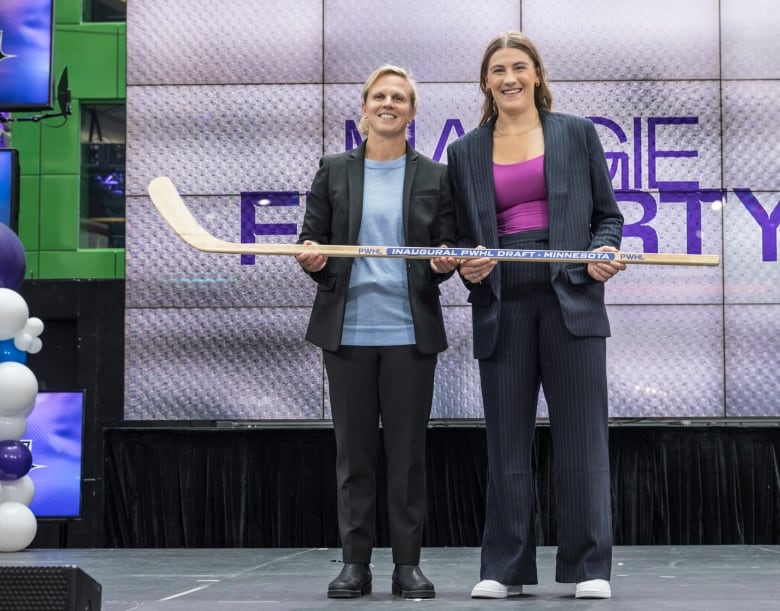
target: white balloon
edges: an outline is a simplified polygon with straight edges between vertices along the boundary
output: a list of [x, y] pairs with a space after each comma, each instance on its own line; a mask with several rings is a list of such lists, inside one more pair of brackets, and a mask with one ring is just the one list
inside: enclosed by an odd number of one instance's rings
[[23, 330], [28, 321], [29, 309], [23, 297], [15, 291], [5, 288], [0, 288], [0, 340], [13, 338], [19, 331]]
[[36, 354], [40, 352], [42, 348], [43, 344], [41, 339], [37, 337], [33, 337], [31, 346], [26, 350], [31, 354]]
[[10, 417], [17, 416], [35, 400], [38, 388], [37, 379], [32, 371], [23, 364], [14, 361], [0, 362], [0, 416], [6, 416]]
[[17, 334], [14, 338], [14, 345], [16, 349], [25, 352], [29, 350], [32, 345], [33, 341], [33, 336], [26, 332], [22, 332]]
[[[16, 415], [26, 418], [31, 414], [34, 409], [36, 405], [36, 399], [32, 399], [34, 400], [26, 406], [20, 411]], [[37, 399], [37, 392], [36, 397]]]
[[24, 331], [34, 337], [40, 336], [44, 329], [44, 323], [40, 318], [36, 317], [30, 317], [25, 326]]
[[28, 474], [16, 480], [6, 481], [0, 482], [0, 503], [7, 502], [17, 502], [29, 507], [34, 497], [35, 489], [34, 483]]
[[28, 547], [33, 540], [37, 531], [37, 522], [35, 516], [27, 506], [21, 503], [11, 501], [0, 503], [0, 552], [13, 552], [20, 551]]
[[27, 422], [26, 417], [29, 413], [25, 414], [20, 414], [16, 416], [0, 416], [0, 440], [19, 440], [25, 432], [27, 427]]

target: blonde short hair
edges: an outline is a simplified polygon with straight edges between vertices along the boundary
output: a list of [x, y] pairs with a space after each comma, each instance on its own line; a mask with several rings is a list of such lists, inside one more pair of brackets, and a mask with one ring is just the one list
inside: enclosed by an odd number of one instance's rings
[[[418, 98], [416, 84], [409, 73], [402, 68], [390, 64], [386, 64], [374, 70], [364, 83], [361, 94], [362, 102], [366, 103], [371, 89], [379, 79], [387, 75], [394, 75], [403, 78], [407, 83], [409, 87], [409, 92], [412, 111], [416, 110]], [[368, 121], [367, 117], [363, 116], [360, 121], [358, 127], [359, 132], [365, 137], [368, 132]]]

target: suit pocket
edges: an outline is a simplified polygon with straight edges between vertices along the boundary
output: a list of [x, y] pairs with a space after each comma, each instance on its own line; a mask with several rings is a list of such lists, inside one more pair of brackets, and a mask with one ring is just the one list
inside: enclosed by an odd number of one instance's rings
[[469, 288], [469, 294], [467, 300], [470, 303], [475, 306], [489, 306], [495, 301], [493, 292], [490, 286], [486, 283], [479, 285], [474, 285]]
[[577, 285], [590, 284], [596, 282], [588, 273], [586, 265], [582, 264], [577, 264], [575, 265], [564, 265], [563, 270], [568, 280], [571, 285]]

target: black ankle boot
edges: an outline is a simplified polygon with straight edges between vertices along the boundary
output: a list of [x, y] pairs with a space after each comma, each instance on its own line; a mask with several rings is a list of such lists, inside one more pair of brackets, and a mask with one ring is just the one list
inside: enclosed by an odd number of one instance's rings
[[372, 590], [372, 575], [368, 564], [354, 563], [345, 563], [339, 575], [329, 584], [327, 594], [328, 598], [356, 598], [365, 595], [370, 594]]
[[414, 565], [396, 564], [392, 577], [392, 594], [407, 598], [417, 598], [426, 599], [435, 597], [435, 591], [432, 582], [426, 578], [418, 565]]

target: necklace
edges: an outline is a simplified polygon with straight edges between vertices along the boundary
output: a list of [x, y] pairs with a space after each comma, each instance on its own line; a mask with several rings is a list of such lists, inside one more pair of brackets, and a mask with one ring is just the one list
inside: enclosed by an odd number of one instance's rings
[[509, 135], [518, 136], [522, 136], [528, 133], [541, 126], [541, 124], [538, 120], [537, 123], [531, 127], [523, 131], [519, 132], [503, 132], [495, 128], [494, 129], [494, 134], [501, 136]]

